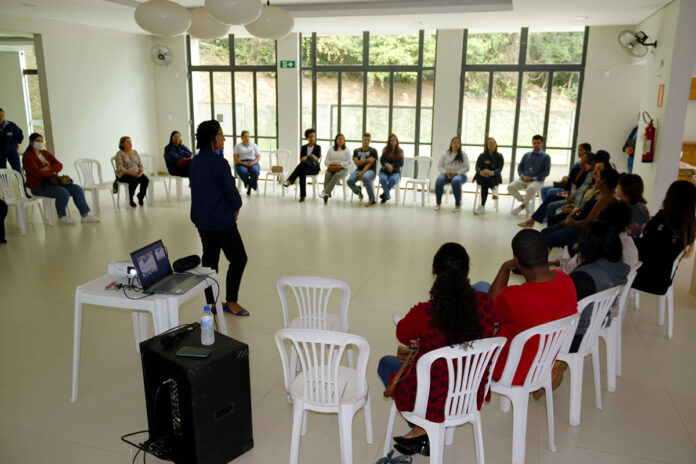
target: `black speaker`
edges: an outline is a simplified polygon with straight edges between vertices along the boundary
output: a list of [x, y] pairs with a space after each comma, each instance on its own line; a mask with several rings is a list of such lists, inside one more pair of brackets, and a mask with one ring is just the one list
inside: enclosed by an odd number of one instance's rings
[[181, 273], [196, 267], [201, 263], [200, 257], [196, 255], [190, 255], [183, 258], [176, 260], [172, 265], [174, 272]]
[[216, 332], [214, 344], [206, 347], [212, 349], [212, 354], [206, 358], [179, 357], [175, 355], [181, 347], [202, 347], [200, 325], [195, 323], [192, 331], [168, 345], [161, 343], [161, 335], [142, 342], [140, 346], [146, 400], [149, 435], [148, 442], [168, 456], [159, 456], [180, 464], [224, 464], [253, 448], [249, 367], [249, 353], [247, 345]]

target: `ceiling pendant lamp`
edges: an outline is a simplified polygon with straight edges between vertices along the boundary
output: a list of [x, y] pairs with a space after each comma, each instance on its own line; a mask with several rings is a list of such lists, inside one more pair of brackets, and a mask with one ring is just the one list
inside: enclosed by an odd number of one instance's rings
[[258, 19], [261, 14], [262, 8], [262, 3], [258, 0], [205, 0], [205, 7], [213, 18], [222, 23], [233, 25], [243, 25], [248, 24]]
[[231, 27], [230, 25], [221, 23], [212, 17], [204, 7], [200, 7], [189, 10], [192, 19], [190, 28], [188, 30], [189, 35], [199, 39], [214, 39], [225, 36], [229, 33]]
[[167, 0], [148, 0], [137, 7], [134, 14], [136, 23], [143, 29], [153, 34], [169, 36], [182, 34], [187, 31], [191, 24], [191, 15], [185, 8], [174, 2]]
[[262, 7], [261, 16], [255, 21], [249, 24], [245, 25], [245, 29], [251, 34], [256, 37], [264, 39], [280, 39], [288, 35], [292, 30], [294, 26], [294, 19], [287, 11], [281, 8], [268, 4]]

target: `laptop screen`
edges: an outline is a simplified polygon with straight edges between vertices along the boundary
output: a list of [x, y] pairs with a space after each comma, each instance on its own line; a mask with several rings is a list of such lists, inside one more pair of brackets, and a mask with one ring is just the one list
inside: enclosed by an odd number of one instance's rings
[[172, 269], [162, 241], [159, 240], [130, 254], [143, 290], [147, 289], [168, 275], [172, 274]]

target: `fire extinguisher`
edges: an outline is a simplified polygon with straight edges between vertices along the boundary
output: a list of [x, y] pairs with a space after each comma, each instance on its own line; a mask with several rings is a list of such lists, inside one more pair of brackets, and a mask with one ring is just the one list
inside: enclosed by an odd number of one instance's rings
[[656, 134], [656, 129], [653, 123], [654, 121], [646, 111], [643, 111], [643, 117], [644, 121], [648, 124], [645, 130], [643, 138], [643, 147], [642, 162], [652, 162], [654, 157], [654, 146]]

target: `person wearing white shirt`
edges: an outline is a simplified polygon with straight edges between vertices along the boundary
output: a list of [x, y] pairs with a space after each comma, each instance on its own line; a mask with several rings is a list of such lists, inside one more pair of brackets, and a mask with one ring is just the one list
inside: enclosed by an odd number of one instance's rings
[[457, 213], [461, 211], [461, 187], [467, 180], [466, 174], [469, 169], [469, 162], [467, 154], [461, 150], [461, 139], [458, 137], [453, 137], [448, 150], [442, 153], [439, 159], [438, 166], [440, 173], [436, 181], [436, 205], [434, 209], [438, 212], [440, 209], [442, 196], [444, 192], [444, 188], [447, 183], [451, 184], [453, 193], [455, 198], [455, 207], [454, 212]]
[[247, 197], [251, 194], [252, 189], [256, 190], [258, 187], [258, 179], [260, 171], [259, 161], [261, 157], [260, 151], [257, 145], [250, 141], [250, 133], [246, 130], [241, 133], [242, 142], [238, 143], [233, 149], [233, 153], [235, 165], [235, 170], [237, 174], [243, 182], [247, 190]]
[[338, 134], [335, 138], [333, 145], [326, 154], [324, 163], [327, 167], [327, 171], [325, 175], [324, 188], [320, 195], [323, 199], [326, 205], [333, 189], [337, 183], [348, 175], [352, 160], [350, 151], [345, 144], [345, 138], [343, 134]]

